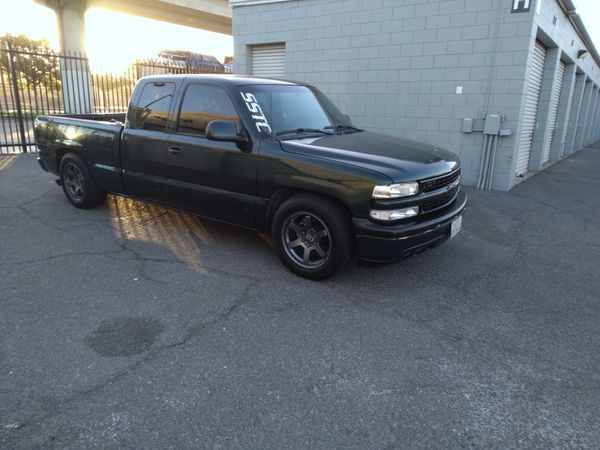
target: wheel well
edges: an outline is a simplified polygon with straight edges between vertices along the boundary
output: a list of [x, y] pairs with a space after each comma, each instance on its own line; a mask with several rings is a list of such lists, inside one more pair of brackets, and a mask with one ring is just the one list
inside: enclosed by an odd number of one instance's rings
[[60, 165], [61, 161], [65, 155], [71, 153], [81, 158], [85, 164], [89, 166], [88, 162], [81, 152], [75, 149], [69, 148], [60, 148], [56, 150], [56, 164], [57, 170], [60, 176]]
[[60, 174], [60, 164], [63, 157], [68, 153], [77, 153], [70, 149], [64, 148], [60, 148], [56, 150], [56, 167]]
[[300, 194], [307, 194], [326, 198], [336, 203], [346, 211], [349, 219], [352, 217], [352, 213], [345, 203], [334, 197], [306, 190], [287, 188], [283, 188], [275, 191], [271, 197], [267, 210], [266, 223], [267, 228], [270, 229], [273, 218], [277, 210], [287, 199]]

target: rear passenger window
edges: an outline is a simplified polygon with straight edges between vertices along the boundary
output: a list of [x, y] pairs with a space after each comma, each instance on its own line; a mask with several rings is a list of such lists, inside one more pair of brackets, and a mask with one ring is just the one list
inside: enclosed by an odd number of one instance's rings
[[143, 87], [136, 111], [136, 128], [141, 129], [157, 131], [165, 131], [168, 115], [175, 89], [175, 84], [171, 83], [156, 83], [150, 82]]
[[239, 118], [234, 106], [229, 97], [224, 90], [216, 86], [192, 84], [186, 89], [182, 103], [177, 124], [177, 132], [186, 134], [205, 135], [206, 127], [209, 122], [213, 120], [228, 120], [237, 123], [239, 122]]

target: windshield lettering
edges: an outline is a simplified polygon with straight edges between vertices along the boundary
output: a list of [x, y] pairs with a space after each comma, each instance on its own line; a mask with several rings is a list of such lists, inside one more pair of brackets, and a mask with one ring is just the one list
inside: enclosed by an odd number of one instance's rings
[[247, 93], [241, 92], [241, 95], [248, 109], [251, 113], [252, 117], [259, 132], [263, 131], [272, 132], [271, 128], [255, 96], [251, 93]]

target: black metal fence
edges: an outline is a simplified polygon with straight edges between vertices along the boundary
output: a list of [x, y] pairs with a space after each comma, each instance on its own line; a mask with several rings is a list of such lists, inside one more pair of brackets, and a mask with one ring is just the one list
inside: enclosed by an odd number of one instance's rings
[[124, 73], [119, 75], [91, 71], [88, 57], [75, 52], [59, 53], [42, 49], [36, 50], [17, 48], [6, 42], [0, 41], [0, 154], [5, 154], [36, 151], [33, 133], [35, 118], [39, 114], [118, 113], [126, 112], [132, 90], [137, 80], [143, 76], [170, 73], [223, 73], [221, 68], [213, 68], [184, 66], [147, 60], [133, 62]]

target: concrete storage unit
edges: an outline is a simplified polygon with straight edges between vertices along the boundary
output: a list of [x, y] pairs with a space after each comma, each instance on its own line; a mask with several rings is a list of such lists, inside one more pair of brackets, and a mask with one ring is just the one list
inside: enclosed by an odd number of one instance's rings
[[[253, 74], [253, 67], [291, 79], [312, 83], [327, 93], [358, 126], [440, 145], [458, 154], [462, 160], [464, 184], [476, 185], [482, 172], [490, 174], [487, 186], [506, 191], [524, 177], [600, 138], [599, 114], [600, 57], [569, 0], [229, 0], [233, 10], [233, 30], [235, 46], [235, 73]], [[501, 133], [491, 125], [499, 114]], [[486, 116], [491, 118], [486, 129], [492, 134], [483, 134]]]

